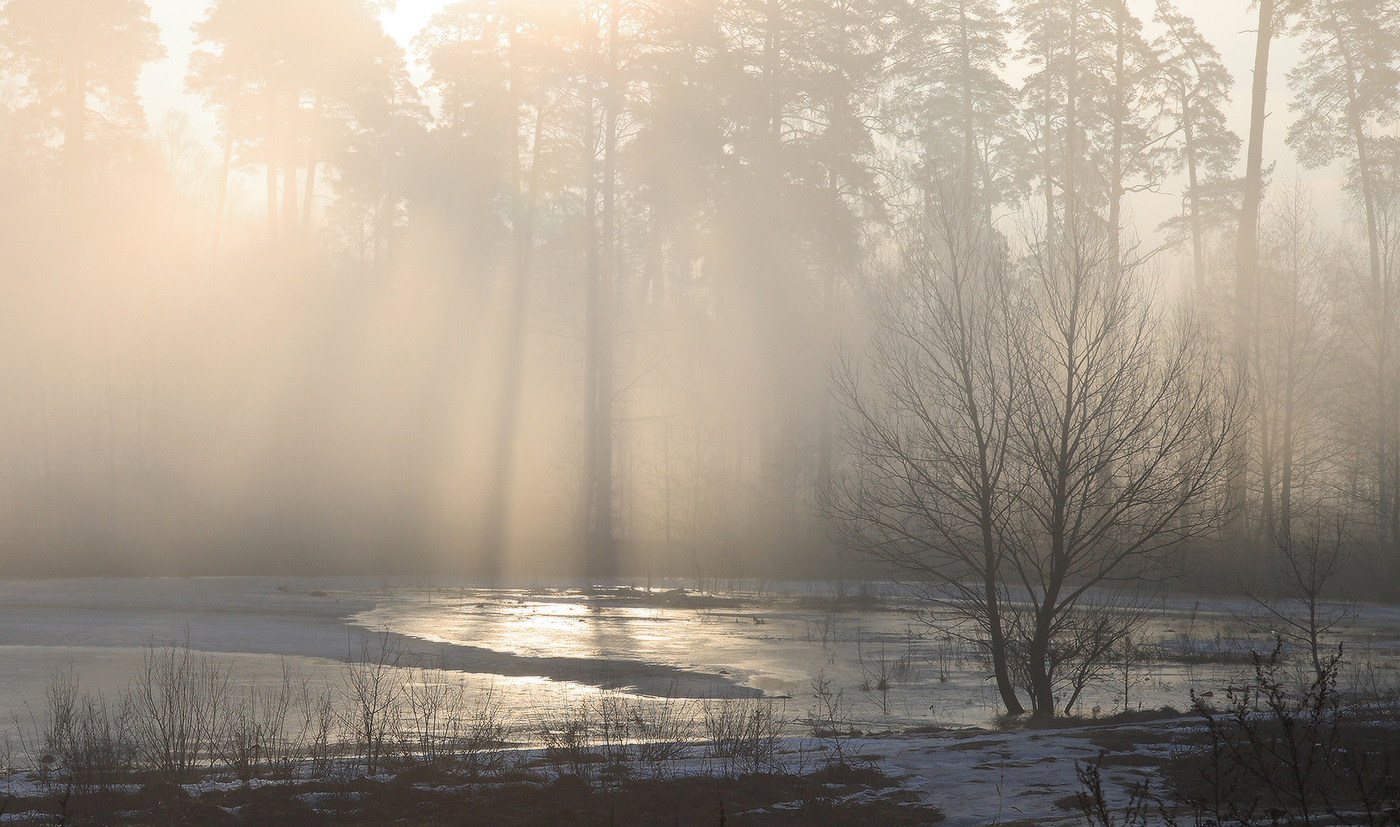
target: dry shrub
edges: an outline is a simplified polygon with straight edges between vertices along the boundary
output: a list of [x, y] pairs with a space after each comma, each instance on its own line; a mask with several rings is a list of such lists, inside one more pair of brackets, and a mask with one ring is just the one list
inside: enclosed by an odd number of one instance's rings
[[386, 629], [372, 637], [368, 635], [361, 637], [358, 655], [345, 664], [342, 670], [344, 698], [343, 716], [345, 728], [357, 755], [362, 759], [367, 775], [375, 775], [388, 759], [402, 720], [406, 680], [399, 666], [403, 655], [401, 640]]
[[701, 713], [706, 739], [706, 756], [712, 769], [724, 777], [736, 777], [741, 774], [779, 771], [783, 768], [777, 758], [780, 739], [788, 724], [785, 705], [780, 707], [773, 699], [758, 698], [718, 699], [706, 698], [701, 701]]
[[187, 632], [182, 642], [160, 647], [150, 644], [144, 653], [142, 666], [131, 686], [132, 728], [137, 751], [143, 763], [169, 781], [179, 783], [214, 759], [218, 751], [219, 725], [224, 721], [231, 694], [229, 665], [213, 656], [192, 651]]

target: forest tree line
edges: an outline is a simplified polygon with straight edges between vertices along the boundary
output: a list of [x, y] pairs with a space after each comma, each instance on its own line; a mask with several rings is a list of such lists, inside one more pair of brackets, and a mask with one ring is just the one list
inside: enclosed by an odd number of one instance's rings
[[[1047, 387], [1063, 375], [1032, 376], [1024, 329], [1049, 330], [1065, 293], [1034, 293], [1077, 271], [1116, 347], [1094, 370], [1138, 364], [1142, 385], [1117, 387], [1123, 404], [1084, 427], [1114, 444], [1099, 475], [1108, 481], [1151, 453], [1201, 489], [1180, 505], [1172, 547], [1248, 561], [1308, 522], [1345, 516], [1349, 540], [1387, 573], [1400, 577], [1400, 348], [1400, 11], [1392, 0], [1265, 0], [1238, 15], [1258, 35], [1254, 75], [1238, 88], [1216, 49], [1169, 0], [676, 0], [664, 3], [448, 2], [408, 44], [386, 35], [379, 4], [365, 0], [214, 0], [197, 23], [185, 80], [219, 125], [213, 147], [177, 112], [147, 124], [136, 80], [165, 50], [144, 0], [9, 0], [0, 6], [3, 282], [10, 292], [3, 341], [4, 540], [12, 572], [442, 569], [488, 574], [573, 571], [729, 577], [844, 573], [839, 496], [871, 469], [854, 380], [900, 364], [890, 324], [947, 359], [946, 288], [966, 277], [972, 303], [960, 311], [985, 365], [1021, 364], [1020, 387]], [[1344, 170], [1347, 216], [1319, 215], [1308, 189], [1275, 171], [1276, 161]], [[1131, 198], [1164, 189], [1180, 193], [1180, 213], [1160, 227], [1133, 226]], [[1170, 447], [1119, 427], [1135, 409], [1160, 426], [1195, 416]], [[1226, 122], [1231, 95], [1249, 95], [1253, 114], [1243, 137]], [[1297, 66], [1269, 65], [1269, 46], [1287, 34], [1301, 45]], [[1294, 159], [1264, 158], [1264, 132], [1285, 129]], [[909, 372], [911, 391], [934, 400], [939, 382]], [[1171, 388], [1174, 414], [1138, 394]], [[1005, 370], [977, 389], [996, 400]]]

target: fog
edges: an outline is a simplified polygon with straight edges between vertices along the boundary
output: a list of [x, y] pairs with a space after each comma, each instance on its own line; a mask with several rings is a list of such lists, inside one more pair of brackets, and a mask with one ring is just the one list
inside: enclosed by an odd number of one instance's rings
[[[1258, 9], [1165, 3], [677, 0], [650, 4], [543, 2], [374, 3], [367, 0], [9, 0], [0, 3], [0, 575], [450, 573], [486, 577], [827, 577], [889, 571], [868, 526], [897, 509], [859, 485], [884, 472], [881, 422], [908, 423], [907, 398], [878, 378], [903, 353], [880, 348], [894, 308], [922, 271], [936, 294], [966, 241], [973, 263], [1021, 285], [1054, 269], [1085, 231], [1142, 304], [1124, 312], [1167, 354], [1189, 315], [1198, 333], [1190, 364], [1219, 407], [1143, 409], [1166, 429], [1177, 415], [1231, 425], [1191, 438], [1235, 459], [1195, 470], [1201, 490], [1174, 507], [1213, 519], [1173, 524], [1172, 544], [1215, 559], [1274, 544], [1292, 514], [1346, 515], [1349, 541], [1390, 562], [1400, 535], [1397, 332], [1400, 12], [1388, 0], [1318, 0], [1279, 10], [1260, 147], [1250, 174], [1251, 82]], [[1143, 438], [1174, 469], [1196, 469], [1203, 459]], [[1317, 84], [1349, 55], [1363, 62], [1346, 84]], [[948, 216], [979, 216], [972, 240], [948, 235]], [[1027, 289], [1004, 306], [1040, 297], [1048, 314], [1059, 296]], [[1256, 206], [1253, 253], [1237, 229]], [[1108, 469], [1132, 469], [1142, 452], [1105, 459]], [[983, 365], [1006, 367], [1020, 344]], [[888, 418], [862, 412], [873, 397]]]

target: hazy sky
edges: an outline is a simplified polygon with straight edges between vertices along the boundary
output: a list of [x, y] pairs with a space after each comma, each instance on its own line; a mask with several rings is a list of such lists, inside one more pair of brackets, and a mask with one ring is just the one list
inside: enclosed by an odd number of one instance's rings
[[[212, 148], [217, 127], [211, 115], [203, 110], [200, 99], [184, 94], [184, 75], [194, 39], [190, 26], [205, 13], [209, 0], [150, 0], [154, 22], [160, 27], [168, 57], [147, 67], [141, 79], [141, 91], [149, 121], [156, 125], [171, 108], [186, 111]], [[1243, 138], [1248, 130], [1250, 88], [1257, 16], [1243, 0], [1176, 0], [1180, 11], [1194, 18], [1202, 34], [1221, 51], [1224, 62], [1235, 78], [1232, 105], [1228, 111], [1232, 128]], [[1285, 75], [1298, 59], [1297, 43], [1291, 37], [1277, 40], [1271, 53], [1270, 86], [1271, 116], [1266, 136], [1265, 164], [1276, 162], [1275, 181], [1299, 179], [1313, 182], [1317, 209], [1324, 219], [1334, 219], [1341, 206], [1337, 185], [1338, 169], [1308, 170], [1299, 167], [1284, 143], [1284, 133], [1293, 116], [1288, 109], [1290, 97]], [[448, 0], [399, 0], [393, 9], [383, 14], [385, 28], [408, 52], [413, 37]], [[1147, 237], [1160, 221], [1178, 212], [1179, 182], [1169, 181], [1161, 194], [1134, 195], [1129, 209], [1140, 233]], [[1151, 26], [1155, 0], [1128, 0], [1138, 16]], [[415, 82], [421, 83], [426, 75], [409, 54], [410, 64]]]

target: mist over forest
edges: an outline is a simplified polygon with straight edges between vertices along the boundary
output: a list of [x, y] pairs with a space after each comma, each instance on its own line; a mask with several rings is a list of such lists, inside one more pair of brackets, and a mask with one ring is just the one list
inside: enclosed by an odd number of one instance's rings
[[[985, 575], [988, 590], [1179, 576], [1193, 588], [1233, 588], [1241, 571], [1347, 551], [1347, 582], [1393, 598], [1400, 572], [1400, 12], [1395, 0], [1274, 0], [1210, 7], [1251, 37], [1243, 75], [1171, 0], [470, 0], [440, 4], [406, 37], [385, 27], [408, 0], [183, 0], [195, 22], [190, 57], [171, 70], [168, 43], [145, 0], [3, 0], [0, 16], [0, 575], [445, 572], [483, 577], [898, 577], [954, 583]], [[141, 78], [157, 65], [180, 74], [193, 111], [143, 98]]]

